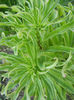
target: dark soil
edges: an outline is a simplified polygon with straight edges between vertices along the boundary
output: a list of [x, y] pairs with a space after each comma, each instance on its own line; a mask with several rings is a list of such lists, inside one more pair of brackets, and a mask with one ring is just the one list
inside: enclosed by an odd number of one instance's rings
[[13, 50], [12, 52], [11, 48], [9, 48], [6, 46], [0, 46], [0, 52], [4, 52], [9, 54], [13, 54]]

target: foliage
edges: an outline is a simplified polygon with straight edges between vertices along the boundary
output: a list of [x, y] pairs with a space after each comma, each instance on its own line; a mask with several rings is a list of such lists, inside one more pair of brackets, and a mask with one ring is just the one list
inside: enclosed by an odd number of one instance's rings
[[74, 4], [74, 0], [60, 0], [60, 3], [64, 5], [65, 5], [69, 4], [67, 3], [70, 2]]
[[[7, 71], [7, 73], [3, 74], [4, 77], [9, 78], [9, 81], [7, 85], [3, 88], [2, 93], [11, 98], [11, 100], [16, 100], [21, 90], [25, 91], [24, 92], [24, 96], [21, 100], [30, 100], [30, 97], [33, 96], [35, 100], [66, 100], [66, 93], [70, 93], [74, 94], [73, 84], [74, 82], [73, 72], [74, 70], [73, 66], [74, 64], [74, 28], [74, 24], [73, 7], [71, 3], [69, 3], [69, 7], [64, 6], [66, 7], [60, 5], [58, 1], [60, 0], [47, 0], [47, 2], [44, 0], [29, 0], [29, 3], [27, 0], [23, 0], [19, 2], [20, 6], [16, 5], [11, 7], [11, 12], [9, 11], [5, 13], [0, 12], [0, 15], [3, 20], [1, 20], [0, 25], [0, 26], [7, 27], [12, 30], [11, 31], [10, 33], [6, 35], [6, 33], [2, 32], [0, 41], [0, 45], [4, 45], [10, 47], [14, 52], [15, 53], [10, 55], [6, 53], [0, 52], [0, 59], [5, 59], [5, 63], [1, 65], [0, 66], [0, 70], [5, 71]], [[17, 87], [13, 93], [12, 91], [14, 87], [15, 89], [16, 85]]]
[[7, 4], [8, 6], [15, 5], [17, 2], [17, 0], [0, 0], [0, 4]]

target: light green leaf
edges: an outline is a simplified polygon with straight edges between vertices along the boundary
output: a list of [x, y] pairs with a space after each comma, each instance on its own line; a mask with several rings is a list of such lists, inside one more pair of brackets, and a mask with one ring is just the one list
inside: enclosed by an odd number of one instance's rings
[[74, 55], [74, 48], [65, 46], [50, 46], [48, 50], [46, 51], [53, 52], [64, 52], [69, 53], [71, 51]]
[[74, 21], [68, 23], [67, 24], [60, 27], [53, 31], [48, 33], [49, 34], [45, 34], [44, 41], [46, 41], [51, 38], [57, 35], [62, 34], [67, 31], [71, 28], [73, 27], [74, 23]]

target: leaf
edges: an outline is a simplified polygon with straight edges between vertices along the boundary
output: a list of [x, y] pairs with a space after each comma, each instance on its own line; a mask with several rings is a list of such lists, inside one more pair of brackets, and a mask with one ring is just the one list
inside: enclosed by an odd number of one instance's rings
[[30, 13], [26, 12], [22, 12], [17, 15], [21, 18], [22, 18], [29, 23], [32, 24], [34, 23], [34, 21], [33, 17]]
[[12, 6], [11, 7], [12, 11], [15, 12], [20, 12], [19, 6], [14, 6], [16, 5]]
[[0, 8], [10, 8], [5, 4], [0, 4]]
[[8, 22], [0, 22], [0, 26], [10, 26], [12, 25]]
[[64, 52], [69, 53], [71, 51], [74, 55], [74, 48], [65, 46], [61, 45], [63, 46], [59, 46], [55, 45], [57, 46], [50, 46], [48, 50], [46, 51], [53, 52]]
[[[71, 11], [69, 11], [67, 15], [62, 18], [61, 18], [56, 21], [55, 19], [54, 22], [52, 18], [51, 19], [53, 21], [50, 22], [47, 23], [45, 27], [56, 24], [66, 21], [71, 13]], [[53, 12], [52, 12], [50, 16], [48, 17], [50, 18], [51, 17]], [[49, 18], [49, 21], [51, 20]], [[57, 14], [57, 11], [56, 12]], [[56, 18], [56, 15], [55, 16]], [[57, 15], [57, 17], [58, 17], [58, 16]]]
[[48, 93], [47, 97], [53, 98], [51, 99], [54, 100], [52, 99], [56, 97], [55, 93], [56, 95], [55, 90], [55, 88], [52, 80], [50, 80], [52, 79], [47, 76], [49, 75], [44, 75], [40, 76], [42, 77], [45, 84], [45, 87], [47, 87], [47, 91], [45, 92], [49, 92]]
[[55, 86], [57, 93], [60, 98], [60, 100], [66, 100], [66, 91], [65, 93], [64, 89], [62, 89], [59, 85], [55, 84]]
[[54, 0], [56, 1], [52, 0], [53, 1], [50, 0], [47, 2], [47, 3], [45, 11], [43, 9], [43, 13], [44, 15], [42, 20], [42, 24], [45, 20], [46, 22], [46, 19], [50, 14], [55, 7], [57, 6], [58, 2], [58, 0]]
[[46, 41], [51, 38], [57, 35], [62, 34], [68, 30], [72, 27], [73, 27], [74, 23], [74, 21], [68, 23], [67, 24], [62, 26], [51, 32], [47, 34], [45, 34], [44, 41]]
[[50, 69], [49, 76], [50, 76], [55, 80], [57, 84], [61, 86], [63, 88], [70, 93], [74, 93], [74, 90], [72, 85], [69, 81], [65, 80], [66, 79], [62, 77], [61, 72], [60, 72], [57, 70], [53, 70], [55, 69], [51, 70]]

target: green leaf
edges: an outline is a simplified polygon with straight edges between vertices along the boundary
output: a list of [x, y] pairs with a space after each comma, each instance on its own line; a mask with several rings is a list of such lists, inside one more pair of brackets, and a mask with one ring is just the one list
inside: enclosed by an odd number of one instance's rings
[[45, 34], [44, 41], [46, 41], [51, 38], [59, 34], [62, 34], [67, 31], [71, 28], [73, 27], [74, 23], [74, 21], [68, 23], [67, 24], [62, 26], [51, 32], [47, 34]]
[[63, 88], [70, 93], [74, 93], [74, 90], [72, 85], [69, 81], [65, 80], [66, 79], [62, 77], [61, 72], [60, 72], [57, 70], [50, 70], [49, 75], [55, 80], [58, 85], [59, 85]]
[[48, 50], [46, 51], [53, 52], [64, 52], [69, 53], [71, 51], [74, 55], [74, 48], [65, 46], [61, 45], [63, 46], [59, 46], [55, 45], [57, 46], [50, 46]]
[[10, 8], [5, 4], [0, 4], [0, 8]]

